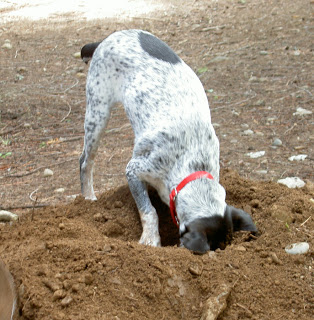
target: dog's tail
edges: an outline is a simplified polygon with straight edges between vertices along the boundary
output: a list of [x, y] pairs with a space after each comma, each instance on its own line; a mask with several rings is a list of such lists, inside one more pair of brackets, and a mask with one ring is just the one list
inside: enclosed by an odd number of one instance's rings
[[93, 43], [90, 43], [85, 45], [81, 50], [81, 57], [83, 61], [87, 64], [89, 60], [91, 60], [92, 57], [94, 52], [101, 42], [97, 42]]

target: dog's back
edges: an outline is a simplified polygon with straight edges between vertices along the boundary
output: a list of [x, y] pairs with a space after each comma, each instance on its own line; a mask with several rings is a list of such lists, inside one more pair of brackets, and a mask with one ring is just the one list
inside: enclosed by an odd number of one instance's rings
[[[194, 121], [211, 122], [210, 113], [207, 98], [201, 83], [193, 71], [162, 41], [150, 34], [139, 30], [128, 30], [114, 33], [104, 40], [98, 47], [94, 54], [90, 67], [87, 91], [91, 93], [101, 90], [104, 96], [110, 82], [111, 92], [106, 93], [114, 97], [114, 102], [122, 102], [125, 108], [136, 135], [146, 129], [151, 130], [156, 127], [181, 126]], [[106, 82], [103, 78], [106, 74]], [[136, 123], [132, 120], [137, 118]]]

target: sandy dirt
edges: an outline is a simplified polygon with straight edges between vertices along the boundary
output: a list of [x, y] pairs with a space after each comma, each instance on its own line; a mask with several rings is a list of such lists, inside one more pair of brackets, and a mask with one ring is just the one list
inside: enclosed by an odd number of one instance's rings
[[[226, 293], [225, 310], [220, 313], [218, 320], [232, 319], [311, 319], [313, 312], [313, 114], [296, 115], [297, 108], [313, 110], [312, 81], [312, 1], [204, 1], [198, 0], [183, 6], [174, 1], [161, 10], [145, 13], [128, 11], [128, 16], [92, 20], [81, 14], [69, 12], [40, 20], [16, 19], [0, 21], [0, 207], [19, 214], [19, 222], [0, 224], [0, 256], [13, 275], [18, 295], [16, 319], [200, 319], [209, 314], [210, 302]], [[151, 197], [160, 217], [161, 248], [146, 247], [138, 244], [141, 233], [139, 217], [124, 176], [125, 167], [132, 153], [133, 134], [121, 106], [115, 109], [96, 160], [95, 185], [99, 201], [89, 202], [76, 195], [80, 194], [78, 160], [83, 144], [83, 126], [85, 106], [85, 82], [88, 69], [74, 54], [86, 43], [102, 39], [114, 31], [129, 28], [140, 28], [152, 32], [168, 43], [195, 71], [203, 83], [211, 105], [213, 122], [221, 144], [221, 182], [227, 190], [227, 202], [250, 213], [260, 232], [258, 238], [242, 232], [235, 234], [232, 244], [200, 256], [178, 247], [178, 231], [171, 221], [168, 209], [152, 190]], [[296, 175], [307, 183], [302, 189], [290, 189], [277, 183], [278, 179]], [[309, 253], [302, 255], [288, 255], [284, 250], [287, 245], [302, 241], [310, 244]], [[289, 156], [307, 154], [305, 161], [288, 161]], [[249, 158], [248, 152], [265, 151], [265, 155], [256, 159]], [[14, 13], [16, 8], [1, 7], [0, 14]], [[46, 177], [42, 174], [46, 168], [53, 170], [53, 176]], [[273, 146], [274, 138], [280, 139], [283, 145]]]

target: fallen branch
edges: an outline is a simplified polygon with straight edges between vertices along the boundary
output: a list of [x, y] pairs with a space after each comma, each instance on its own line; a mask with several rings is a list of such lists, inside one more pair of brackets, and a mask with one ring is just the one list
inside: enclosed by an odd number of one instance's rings
[[30, 205], [24, 205], [12, 206], [4, 207], [0, 207], [0, 210], [6, 210], [6, 211], [10, 210], [23, 209], [27, 209], [40, 208], [50, 206], [50, 204], [39, 204], [33, 205], [34, 204]]
[[27, 176], [35, 173], [42, 169], [49, 167], [53, 167], [75, 160], [79, 160], [76, 158], [72, 158], [58, 163], [45, 166], [42, 166], [37, 168], [32, 171], [25, 173], [9, 175], [4, 176], [0, 177], [0, 179], [7, 178], [18, 178]]
[[66, 116], [63, 118], [62, 119], [60, 122], [62, 122], [70, 115], [71, 111], [71, 109], [72, 109], [70, 104], [65, 100], [65, 101], [69, 107], [69, 110]]
[[6, 135], [11, 133], [15, 131], [23, 125], [24, 124], [20, 124], [14, 128], [12, 128], [2, 132], [0, 132], [0, 136]]

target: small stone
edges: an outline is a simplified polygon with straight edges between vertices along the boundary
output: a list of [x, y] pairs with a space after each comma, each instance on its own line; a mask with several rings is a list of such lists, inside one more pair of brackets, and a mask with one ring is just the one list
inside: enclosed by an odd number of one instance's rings
[[189, 271], [192, 275], [199, 276], [202, 274], [202, 268], [201, 268], [198, 266], [190, 266], [189, 269]]
[[84, 282], [87, 286], [88, 285], [92, 284], [93, 280], [93, 278], [92, 274], [88, 273], [90, 274], [86, 274], [84, 277]]
[[113, 248], [109, 245], [107, 244], [103, 247], [103, 251], [106, 252], [110, 252], [112, 249]]
[[64, 307], [68, 306], [73, 300], [74, 299], [70, 296], [67, 296], [61, 300], [61, 305]]
[[65, 189], [63, 188], [57, 188], [59, 189], [55, 189], [54, 192], [57, 193], [64, 193], [65, 191]]
[[48, 177], [53, 175], [53, 171], [49, 169], [45, 169], [43, 175], [45, 176], [43, 177]]
[[74, 58], [81, 59], [81, 52], [79, 51], [77, 52], [76, 52], [73, 54]]
[[305, 109], [301, 107], [298, 107], [296, 112], [292, 114], [295, 116], [297, 115], [298, 116], [308, 115], [312, 114], [312, 111]]
[[0, 210], [0, 221], [5, 222], [15, 221], [19, 219], [19, 216], [17, 214], [9, 212], [10, 211]]
[[261, 201], [258, 199], [252, 199], [250, 203], [253, 208], [260, 208], [261, 206]]
[[241, 252], [244, 252], [248, 250], [244, 247], [245, 246], [240, 245], [238, 245], [234, 247], [234, 250]]
[[290, 161], [304, 161], [307, 157], [307, 155], [305, 154], [299, 154], [301, 155], [292, 156], [287, 159]]
[[122, 208], [124, 204], [122, 203], [124, 202], [118, 200], [114, 202], [114, 208]]
[[6, 49], [11, 50], [12, 48], [12, 44], [9, 42], [5, 42], [2, 46], [3, 49]]
[[79, 72], [75, 75], [79, 78], [85, 78], [86, 77], [85, 73]]
[[269, 117], [268, 119], [267, 117], [267, 123], [269, 124], [271, 124], [276, 120], [278, 119], [275, 117]]
[[295, 255], [296, 254], [304, 254], [308, 252], [309, 250], [309, 244], [306, 242], [300, 242], [298, 243], [294, 243], [287, 246], [286, 245], [285, 251], [289, 254]]
[[256, 102], [256, 106], [265, 106], [265, 101], [263, 100], [259, 100]]
[[103, 219], [103, 215], [100, 213], [96, 213], [93, 217], [95, 221], [102, 221]]
[[64, 290], [60, 289], [58, 290], [56, 290], [53, 295], [53, 301], [59, 300], [64, 298], [66, 296], [66, 292]]
[[16, 83], [18, 81], [22, 81], [24, 78], [24, 76], [19, 74], [16, 74], [15, 79]]
[[73, 284], [72, 287], [72, 292], [76, 293], [80, 291], [80, 286], [77, 282], [76, 284]]
[[54, 292], [60, 289], [59, 285], [58, 284], [47, 279], [43, 279], [42, 281], [45, 286], [53, 292]]
[[275, 138], [273, 141], [272, 146], [282, 146], [282, 142], [279, 138]]
[[275, 264], [282, 265], [282, 262], [273, 251], [272, 253], [271, 251], [270, 256], [270, 257]]
[[305, 186], [305, 182], [299, 178], [297, 177], [286, 177], [288, 178], [280, 179], [277, 182], [280, 184], [286, 185], [289, 188], [301, 188]]
[[268, 52], [266, 51], [260, 51], [260, 55], [268, 55]]
[[69, 290], [71, 287], [71, 282], [68, 280], [64, 280], [63, 283], [63, 287], [65, 290]]
[[248, 136], [252, 135], [255, 133], [250, 129], [243, 131], [243, 135]]
[[252, 152], [245, 154], [248, 156], [253, 159], [261, 157], [265, 155], [265, 151], [260, 151], [256, 152]]
[[60, 223], [59, 225], [59, 229], [62, 230], [65, 228], [65, 224], [64, 223]]

